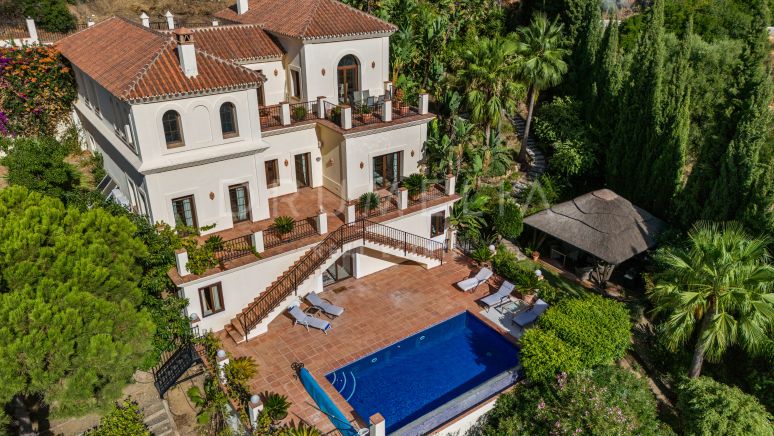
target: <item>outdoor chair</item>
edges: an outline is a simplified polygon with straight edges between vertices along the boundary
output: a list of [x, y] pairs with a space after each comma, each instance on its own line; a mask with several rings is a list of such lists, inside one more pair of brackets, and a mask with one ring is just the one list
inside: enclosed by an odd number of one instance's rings
[[474, 277], [466, 279], [461, 281], [456, 284], [461, 290], [465, 292], [469, 292], [474, 290], [482, 283], [486, 282], [494, 274], [491, 270], [487, 268], [482, 268]]
[[306, 297], [306, 300], [313, 306], [323, 312], [331, 316], [338, 317], [344, 312], [344, 308], [335, 305], [326, 299], [322, 298], [314, 292], [310, 292]]
[[523, 328], [531, 324], [536, 321], [539, 316], [548, 308], [548, 304], [541, 299], [539, 299], [533, 306], [526, 310], [516, 315], [513, 319], [513, 323], [518, 326]]
[[498, 291], [483, 298], [478, 301], [484, 306], [487, 311], [492, 307], [494, 307], [510, 301], [510, 296], [516, 286], [512, 283], [505, 280], [500, 287]]
[[310, 327], [320, 329], [327, 335], [327, 330], [331, 329], [332, 327], [330, 323], [326, 321], [304, 313], [298, 306], [293, 306], [288, 309], [289, 314], [294, 318], [294, 325], [299, 324], [305, 326], [308, 332]]

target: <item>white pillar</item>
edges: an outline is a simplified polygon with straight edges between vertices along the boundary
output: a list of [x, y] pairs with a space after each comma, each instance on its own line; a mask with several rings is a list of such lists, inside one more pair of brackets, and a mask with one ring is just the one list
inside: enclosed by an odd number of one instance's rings
[[386, 423], [384, 419], [380, 413], [376, 413], [369, 418], [369, 431], [370, 429], [369, 436], [386, 436]]
[[166, 11], [165, 16], [167, 21], [168, 29], [170, 30], [174, 30], [175, 28], [174, 16], [173, 15], [170, 11]]
[[35, 22], [32, 18], [28, 17], [27, 19], [26, 17], [26, 26], [28, 31], [30, 42], [34, 44], [39, 42], [39, 39], [37, 31]]
[[175, 252], [175, 257], [178, 274], [182, 277], [184, 277], [190, 274], [190, 272], [187, 268], [188, 258], [188, 254], [186, 250], [180, 249]]
[[237, 8], [237, 12], [239, 15], [243, 15], [245, 13], [249, 10], [249, 5], [248, 0], [237, 0], [237, 5], [236, 3]]
[[264, 407], [260, 398], [258, 395], [252, 395], [250, 399], [248, 413], [249, 411], [249, 418], [251, 423], [253, 427], [255, 427], [259, 416]]
[[227, 353], [222, 349], [217, 351], [217, 355], [216, 357], [218, 368], [218, 372], [221, 383], [226, 384], [225, 371], [225, 366], [229, 363], [229, 359]]
[[281, 124], [284, 126], [292, 124], [291, 123], [290, 111], [288, 102], [282, 102], [280, 103], [281, 107], [281, 112], [280, 116], [281, 120]]
[[150, 26], [150, 18], [144, 11], [140, 16], [141, 22], [143, 27], [149, 28]]
[[384, 85], [385, 94], [392, 95], [393, 87], [393, 83], [390, 81], [386, 81], [385, 80]]
[[318, 232], [321, 235], [326, 234], [328, 231], [327, 213], [321, 210], [318, 214], [316, 218], [317, 222], [317, 226]]
[[91, 27], [95, 25], [94, 16], [92, 15], [90, 15], [87, 20], [87, 27]]
[[347, 130], [352, 129], [352, 110], [351, 106], [347, 105], [340, 105], [341, 113], [341, 123], [340, 125], [342, 129]]
[[456, 245], [457, 232], [454, 230], [449, 229], [448, 231], [447, 246], [447, 252], [449, 252], [453, 251]]
[[346, 206], [345, 215], [345, 220], [347, 224], [352, 223], [356, 221], [356, 208], [355, 204], [350, 204]]
[[211, 23], [212, 26], [215, 27], [219, 26], [219, 21], [217, 19], [213, 19]]
[[325, 118], [325, 96], [318, 96], [317, 99], [317, 116], [320, 120]]
[[427, 93], [423, 93], [419, 95], [418, 110], [419, 114], [427, 114], [429, 110], [429, 96]]
[[445, 194], [448, 195], [452, 195], [455, 193], [456, 185], [456, 177], [450, 174], [446, 176], [445, 185]]
[[392, 100], [385, 100], [383, 103], [383, 116], [382, 120], [385, 122], [391, 122], [392, 120]]
[[251, 235], [252, 239], [252, 244], [255, 251], [259, 253], [263, 252], [265, 250], [264, 245], [263, 231], [257, 231]]
[[408, 198], [408, 190], [404, 187], [400, 187], [398, 193], [398, 206], [399, 210], [403, 210], [407, 208], [409, 199]]

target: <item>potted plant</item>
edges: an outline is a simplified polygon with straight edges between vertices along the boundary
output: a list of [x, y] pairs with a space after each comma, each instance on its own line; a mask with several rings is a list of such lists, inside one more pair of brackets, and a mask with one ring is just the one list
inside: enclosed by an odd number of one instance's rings
[[377, 209], [380, 201], [379, 197], [376, 193], [372, 192], [368, 192], [363, 194], [359, 198], [359, 203], [358, 205], [360, 209], [365, 215], [369, 215], [371, 211]]
[[303, 121], [305, 118], [307, 114], [307, 109], [302, 105], [298, 105], [294, 107], [292, 112], [292, 116], [295, 121]]
[[393, 102], [393, 109], [398, 110], [402, 107], [405, 94], [402, 88], [397, 88], [394, 93]]
[[480, 266], [489, 265], [494, 255], [492, 251], [486, 245], [481, 245], [470, 253], [470, 257]]
[[534, 261], [538, 261], [540, 257], [540, 252], [536, 250], [534, 250], [531, 252], [531, 256], [533, 260]]
[[293, 231], [295, 225], [295, 221], [292, 217], [286, 216], [279, 216], [275, 218], [273, 225], [280, 237], [280, 239], [284, 239], [285, 236]]
[[369, 123], [373, 121], [374, 117], [371, 107], [366, 104], [362, 104], [359, 108], [359, 112], [361, 113], [362, 119], [364, 123]]
[[341, 108], [340, 106], [336, 106], [331, 109], [330, 114], [331, 121], [332, 121], [337, 124], [339, 124], [341, 119]]
[[281, 421], [287, 417], [289, 408], [291, 404], [286, 396], [277, 393], [269, 392], [265, 392], [263, 395], [264, 410], [273, 422], [277, 422]]
[[414, 173], [404, 179], [401, 185], [408, 190], [408, 195], [412, 200], [416, 200], [421, 194], [429, 189], [429, 185], [427, 177], [423, 174], [419, 173]]

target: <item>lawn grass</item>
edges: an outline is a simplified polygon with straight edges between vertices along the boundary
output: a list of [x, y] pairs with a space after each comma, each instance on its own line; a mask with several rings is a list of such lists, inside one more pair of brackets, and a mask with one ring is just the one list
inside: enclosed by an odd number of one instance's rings
[[541, 270], [546, 281], [563, 293], [565, 297], [578, 298], [593, 292], [577, 283], [571, 282], [553, 271], [548, 269], [534, 261], [529, 259], [518, 261], [519, 266], [527, 270], [533, 271], [537, 269]]

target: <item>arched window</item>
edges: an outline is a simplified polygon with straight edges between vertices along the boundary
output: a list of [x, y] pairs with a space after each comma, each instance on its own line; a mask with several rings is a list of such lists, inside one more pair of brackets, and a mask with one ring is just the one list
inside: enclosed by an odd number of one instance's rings
[[162, 116], [162, 121], [167, 148], [172, 148], [179, 147], [184, 145], [183, 140], [181, 120], [179, 113], [173, 110], [169, 110]]
[[354, 93], [361, 90], [360, 89], [359, 61], [354, 55], [346, 55], [338, 62], [337, 72], [339, 101], [348, 103], [355, 100]]
[[238, 135], [238, 130], [235, 104], [227, 102], [220, 106], [220, 117], [222, 132], [224, 138], [233, 137]]

